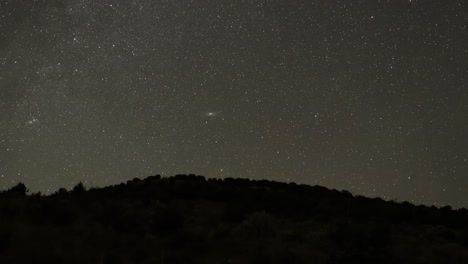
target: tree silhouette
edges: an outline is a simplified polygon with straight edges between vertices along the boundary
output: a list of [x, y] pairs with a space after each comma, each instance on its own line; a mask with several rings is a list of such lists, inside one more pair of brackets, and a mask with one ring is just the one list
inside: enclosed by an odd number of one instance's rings
[[78, 184], [73, 187], [72, 192], [73, 193], [77, 194], [82, 193], [83, 193], [87, 190], [86, 189], [83, 184], [84, 183], [80, 182]]
[[24, 183], [18, 183], [18, 184], [7, 191], [8, 193], [12, 193], [13, 194], [25, 196], [27, 194], [28, 190]]

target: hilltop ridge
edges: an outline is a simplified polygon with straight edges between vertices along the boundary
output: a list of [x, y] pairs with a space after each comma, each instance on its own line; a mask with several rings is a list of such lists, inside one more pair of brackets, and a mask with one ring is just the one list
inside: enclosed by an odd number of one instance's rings
[[0, 263], [112, 263], [311, 263], [395, 263], [468, 263], [468, 211], [464, 209], [453, 210], [448, 206], [440, 208], [424, 206], [353, 195], [346, 191], [331, 190], [325, 187], [263, 180], [235, 179], [206, 179], [202, 176], [190, 174], [163, 178], [157, 175], [141, 179], [136, 178], [121, 184], [88, 190], [80, 183], [71, 190], [61, 189], [48, 196], [37, 194], [27, 195], [27, 187], [23, 183], [0, 193]]

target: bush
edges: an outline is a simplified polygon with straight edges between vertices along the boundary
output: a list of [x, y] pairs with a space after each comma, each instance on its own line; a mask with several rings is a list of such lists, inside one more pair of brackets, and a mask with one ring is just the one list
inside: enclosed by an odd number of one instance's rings
[[276, 227], [275, 222], [272, 216], [264, 211], [255, 212], [250, 215], [247, 219], [240, 223], [238, 227], [237, 227], [234, 232], [242, 236], [252, 237], [259, 238], [263, 238], [274, 237], [276, 234]]

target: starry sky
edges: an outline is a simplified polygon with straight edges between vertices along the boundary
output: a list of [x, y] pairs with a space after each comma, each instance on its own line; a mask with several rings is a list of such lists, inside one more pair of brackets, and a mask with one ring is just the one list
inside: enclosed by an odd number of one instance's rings
[[468, 2], [461, 0], [306, 0], [225, 0], [133, 0], [129, 1], [111, 0], [0, 0], [0, 190], [24, 182], [32, 192], [52, 193], [60, 187], [70, 188], [82, 180], [88, 187], [116, 184], [133, 178], [160, 174], [164, 176], [193, 173], [215, 178], [238, 177], [301, 183], [348, 190], [355, 194], [437, 206], [468, 207], [468, 12]]

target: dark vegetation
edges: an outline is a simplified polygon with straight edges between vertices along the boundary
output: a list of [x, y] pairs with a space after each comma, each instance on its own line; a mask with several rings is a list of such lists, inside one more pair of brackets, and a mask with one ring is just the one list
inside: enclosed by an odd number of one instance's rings
[[468, 213], [466, 209], [453, 210], [448, 206], [441, 208], [412, 205], [408, 203], [387, 202], [379, 198], [371, 199], [321, 187], [242, 179], [208, 179], [193, 175], [178, 175], [170, 178], [150, 177], [143, 180], [134, 179], [124, 184], [88, 190], [80, 183], [71, 190], [60, 189], [52, 195], [28, 194], [25, 184], [19, 184], [11, 189], [0, 193], [0, 263], [198, 263], [444, 263], [468, 263]]

